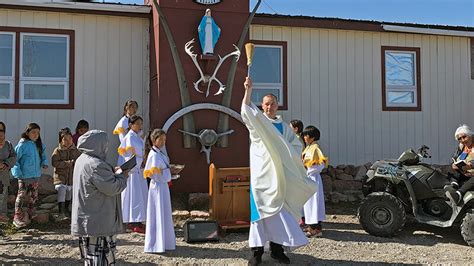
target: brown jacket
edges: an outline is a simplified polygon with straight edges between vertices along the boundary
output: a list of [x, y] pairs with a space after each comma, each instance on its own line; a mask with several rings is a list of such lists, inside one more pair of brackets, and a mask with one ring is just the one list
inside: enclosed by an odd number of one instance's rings
[[72, 146], [68, 148], [64, 148], [60, 145], [53, 152], [51, 161], [54, 168], [54, 180], [53, 182], [55, 186], [60, 184], [72, 186], [73, 174], [74, 166], [76, 159], [82, 154], [73, 143]]

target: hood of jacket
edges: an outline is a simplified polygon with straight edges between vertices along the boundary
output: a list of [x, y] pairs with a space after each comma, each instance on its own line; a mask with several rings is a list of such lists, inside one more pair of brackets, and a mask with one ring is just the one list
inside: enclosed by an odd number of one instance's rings
[[35, 142], [29, 139], [22, 138], [19, 140], [19, 145], [21, 143], [22, 144], [26, 144], [24, 143], [30, 142], [34, 144], [35, 144]]
[[108, 137], [106, 131], [96, 130], [90, 130], [79, 137], [77, 146], [78, 150], [85, 154], [101, 159], [105, 161], [107, 152], [108, 142]]
[[71, 150], [76, 148], [75, 144], [73, 143], [72, 142], [71, 146], [67, 147], [65, 147], [60, 143], [59, 142], [58, 148], [61, 150]]

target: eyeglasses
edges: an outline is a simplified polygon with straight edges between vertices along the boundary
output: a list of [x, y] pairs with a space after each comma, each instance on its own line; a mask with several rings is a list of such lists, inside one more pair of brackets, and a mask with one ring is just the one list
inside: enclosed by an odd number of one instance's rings
[[459, 137], [458, 136], [457, 140], [460, 141], [467, 138], [469, 136], [465, 135], [464, 135]]

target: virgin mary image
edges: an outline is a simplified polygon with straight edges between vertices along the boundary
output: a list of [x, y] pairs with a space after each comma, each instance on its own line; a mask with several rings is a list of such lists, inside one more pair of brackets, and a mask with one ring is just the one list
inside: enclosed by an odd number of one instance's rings
[[214, 54], [214, 48], [220, 36], [221, 29], [217, 25], [214, 20], [211, 16], [211, 10], [207, 8], [205, 14], [202, 18], [198, 28], [199, 38], [203, 55], [210, 55]]

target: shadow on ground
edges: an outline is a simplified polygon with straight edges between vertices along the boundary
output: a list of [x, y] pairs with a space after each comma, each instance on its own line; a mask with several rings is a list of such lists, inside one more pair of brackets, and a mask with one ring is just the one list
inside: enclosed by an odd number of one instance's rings
[[23, 264], [32, 264], [59, 265], [69, 265], [76, 264], [74, 265], [83, 264], [83, 261], [79, 259], [75, 259], [69, 258], [68, 259], [62, 258], [53, 258], [37, 256], [29, 256], [21, 255], [11, 256], [6, 254], [2, 254], [1, 256], [0, 254], [0, 261], [3, 262], [8, 262], [8, 264], [20, 263]]
[[359, 206], [359, 202], [342, 202], [336, 203], [338, 204], [326, 202], [326, 215], [357, 215], [357, 210]]
[[[199, 247], [199, 244], [189, 246], [177, 246], [177, 249], [160, 255], [166, 257], [172, 258], [195, 259], [197, 260], [202, 259], [241, 259], [245, 261], [249, 258], [250, 253], [249, 249], [235, 250], [221, 249], [217, 247]], [[371, 262], [360, 262], [345, 260], [334, 260], [320, 259], [309, 255], [294, 253], [288, 254], [292, 264], [297, 265], [334, 265], [338, 264], [353, 265], [367, 265], [374, 264], [380, 265], [389, 264], [375, 261]], [[262, 265], [275, 265], [276, 261], [271, 258], [268, 251], [263, 255], [263, 261]], [[207, 254], [213, 253], [212, 258]]]

